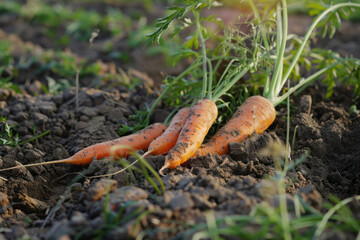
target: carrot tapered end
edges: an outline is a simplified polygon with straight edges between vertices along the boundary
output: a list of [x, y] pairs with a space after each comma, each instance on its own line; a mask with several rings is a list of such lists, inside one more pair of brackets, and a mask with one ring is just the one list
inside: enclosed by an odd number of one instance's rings
[[159, 174], [162, 176], [166, 176], [165, 175], [163, 172], [163, 171], [171, 166], [170, 165], [169, 163], [165, 163], [163, 167], [159, 170]]
[[144, 158], [148, 156], [150, 153], [151, 155], [151, 151], [148, 151], [146, 152], [140, 157]]

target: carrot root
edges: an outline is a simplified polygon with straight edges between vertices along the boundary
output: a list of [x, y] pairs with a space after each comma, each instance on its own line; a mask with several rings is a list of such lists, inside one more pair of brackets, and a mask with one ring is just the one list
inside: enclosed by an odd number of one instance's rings
[[35, 166], [46, 165], [62, 163], [71, 163], [72, 159], [71, 158], [67, 158], [65, 159], [57, 160], [45, 162], [37, 163], [28, 164], [24, 165], [20, 165], [7, 168], [3, 169], [0, 169], [0, 172], [16, 169], [18, 169], [24, 167], [31, 167]]
[[215, 154], [222, 155], [227, 154], [229, 150], [228, 145], [232, 142], [240, 142], [251, 135], [254, 131], [259, 134], [263, 133], [273, 122], [276, 116], [276, 112], [272, 103], [267, 99], [261, 96], [252, 96], [245, 101], [238, 109], [230, 120], [206, 143], [199, 148], [193, 156], [204, 156], [208, 154]]
[[170, 164], [169, 163], [165, 163], [161, 169], [159, 170], [159, 174], [162, 176], [166, 176], [163, 172], [164, 170], [170, 167]]
[[123, 137], [114, 140], [96, 144], [88, 147], [78, 152], [69, 158], [39, 163], [35, 163], [12, 167], [4, 169], [0, 169], [0, 172], [10, 170], [17, 169], [23, 167], [27, 167], [45, 165], [63, 163], [68, 163], [76, 165], [89, 165], [94, 158], [98, 160], [107, 157], [115, 156], [116, 157], [128, 157], [131, 151], [129, 147], [118, 148], [112, 153], [113, 147], [120, 146], [129, 146], [135, 150], [142, 150], [146, 151], [149, 145], [154, 139], [162, 134], [166, 130], [167, 126], [161, 123], [155, 123], [140, 131], [136, 133]]
[[155, 140], [150, 143], [148, 150], [152, 155], [157, 155], [164, 154], [168, 152], [174, 147], [176, 143], [181, 130], [189, 117], [190, 109], [189, 107], [185, 107], [180, 110], [172, 119], [168, 127], [162, 135], [154, 139]]
[[148, 151], [146, 152], [140, 157], [144, 158], [152, 153], [150, 152], [152, 151]]
[[193, 106], [190, 111], [189, 117], [181, 131], [178, 139], [175, 146], [170, 150], [165, 159], [165, 164], [162, 170], [167, 167], [173, 169], [175, 168], [189, 159], [201, 145], [208, 131], [215, 120], [218, 112], [216, 104], [212, 101], [208, 99], [202, 99]]

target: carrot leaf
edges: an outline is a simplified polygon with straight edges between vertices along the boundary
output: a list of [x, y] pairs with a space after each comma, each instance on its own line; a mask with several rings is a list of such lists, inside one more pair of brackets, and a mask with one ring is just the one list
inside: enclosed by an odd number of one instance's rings
[[148, 39], [147, 43], [149, 44], [153, 44], [155, 42], [159, 42], [160, 39], [162, 34], [169, 28], [173, 21], [183, 18], [185, 15], [194, 10], [198, 10], [205, 7], [209, 7], [216, 2], [212, 0], [194, 0], [190, 1], [188, 0], [182, 2], [186, 3], [182, 6], [176, 6], [169, 8], [170, 13], [166, 16], [158, 19], [156, 25], [155, 23], [156, 30], [150, 34], [148, 34], [149, 39]]

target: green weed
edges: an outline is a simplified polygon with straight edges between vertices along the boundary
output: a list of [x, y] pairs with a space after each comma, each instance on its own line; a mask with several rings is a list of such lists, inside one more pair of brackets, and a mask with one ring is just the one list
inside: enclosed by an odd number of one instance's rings
[[[360, 221], [354, 216], [346, 205], [351, 202], [360, 200], [360, 196], [352, 197], [341, 201], [337, 200], [335, 204], [327, 203], [329, 210], [324, 214], [321, 213], [307, 205], [299, 196], [295, 196], [295, 209], [288, 209], [288, 213], [291, 217], [287, 223], [283, 223], [281, 210], [272, 206], [265, 202], [257, 206], [254, 210], [251, 215], [239, 215], [229, 216], [219, 219], [215, 219], [210, 211], [207, 215], [207, 224], [199, 225], [188, 231], [185, 236], [193, 235], [192, 239], [226, 239], [230, 238], [253, 239], [292, 239], [296, 240], [301, 239], [321, 239], [323, 235], [338, 232], [344, 232], [351, 233], [354, 239], [359, 237], [358, 233]], [[289, 212], [299, 211], [297, 215]], [[290, 234], [284, 236], [285, 231]], [[284, 225], [287, 225], [285, 230]]]
[[14, 134], [14, 132], [13, 127], [6, 123], [6, 118], [2, 117], [0, 117], [0, 145], [6, 145], [12, 147], [20, 146], [25, 144], [36, 140], [50, 133], [50, 129], [38, 135], [35, 134], [35, 129], [33, 134], [37, 136], [35, 136], [25, 141], [20, 142], [18, 135], [19, 134]]
[[19, 142], [19, 138], [18, 135], [13, 133], [13, 130], [11, 126], [5, 122], [6, 120], [6, 118], [2, 117], [0, 117], [0, 145], [5, 145], [13, 147], [18, 146]]

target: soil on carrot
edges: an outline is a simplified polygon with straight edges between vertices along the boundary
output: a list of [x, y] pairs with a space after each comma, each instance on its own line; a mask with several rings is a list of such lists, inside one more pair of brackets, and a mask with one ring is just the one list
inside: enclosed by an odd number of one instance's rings
[[[111, 159], [96, 160], [86, 167], [63, 164], [21, 168], [0, 173], [0, 238], [17, 239], [29, 236], [35, 239], [56, 239], [67, 236], [71, 239], [133, 239], [140, 233], [150, 239], [190, 239], [193, 233], [192, 226], [206, 223], [205, 214], [211, 210], [217, 218], [237, 214], [248, 214], [255, 205], [263, 201], [275, 206], [278, 195], [270, 178], [275, 172], [273, 158], [264, 154], [266, 150], [286, 141], [286, 106], [278, 106], [276, 120], [263, 135], [253, 135], [242, 143], [231, 143], [229, 155], [223, 156], [211, 155], [189, 160], [186, 164], [171, 171], [162, 179], [166, 194], [159, 196], [152, 185], [145, 179], [143, 173], [133, 169], [108, 177], [96, 177], [101, 175], [121, 170], [125, 165]], [[101, 51], [107, 39], [99, 39], [89, 52], [85, 43], [72, 43], [69, 52], [78, 58], [102, 62], [103, 73], [113, 73], [118, 64], [128, 70], [128, 74], [140, 80], [135, 86], [112, 85], [112, 81], [97, 85], [98, 89], [89, 87], [81, 88], [78, 101], [75, 97], [75, 87], [57, 92], [46, 92], [40, 84], [48, 84], [47, 77], [57, 77], [56, 73], [45, 70], [37, 73], [40, 62], [34, 62], [13, 78], [22, 90], [21, 94], [5, 89], [0, 89], [0, 114], [19, 136], [20, 143], [17, 147], [0, 146], [0, 168], [65, 158], [90, 145], [118, 137], [117, 130], [124, 124], [130, 126], [134, 124], [130, 116], [138, 110], [151, 105], [159, 94], [160, 72], [168, 69], [164, 62], [155, 57], [147, 59], [142, 56], [143, 52], [132, 49], [130, 62], [126, 63], [112, 61]], [[359, 115], [349, 113], [352, 102], [349, 89], [337, 86], [331, 99], [324, 98], [325, 89], [320, 85], [313, 85], [299, 96], [292, 97], [292, 104], [290, 133], [292, 153], [291, 160], [303, 159], [287, 176], [289, 202], [297, 192], [315, 209], [322, 210], [322, 202], [332, 195], [341, 199], [360, 194], [360, 120]], [[12, 55], [18, 61], [58, 47], [44, 35], [44, 28], [30, 23], [28, 27], [22, 27], [23, 22], [14, 15], [0, 18], [0, 40], [10, 40], [16, 48], [12, 50]], [[360, 31], [349, 30], [359, 28], [359, 24], [346, 23], [343, 32], [338, 34], [330, 42], [319, 42], [323, 46], [336, 49], [345, 55], [349, 53], [360, 57], [358, 44]], [[169, 113], [168, 108], [161, 103], [151, 118], [151, 122], [163, 122]], [[164, 156], [150, 156], [146, 160], [157, 172], [164, 163]], [[48, 130], [49, 134], [22, 144], [22, 143]], [[128, 40], [124, 35], [117, 47], [126, 46]], [[359, 205], [353, 204], [351, 210], [360, 215]], [[82, 87], [90, 77], [80, 79]], [[132, 163], [136, 158], [130, 157], [126, 164]], [[142, 169], [137, 162], [134, 167]]]

